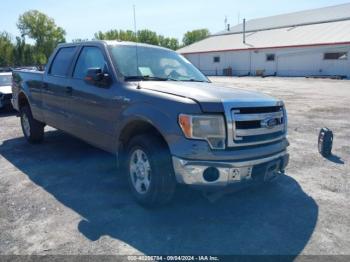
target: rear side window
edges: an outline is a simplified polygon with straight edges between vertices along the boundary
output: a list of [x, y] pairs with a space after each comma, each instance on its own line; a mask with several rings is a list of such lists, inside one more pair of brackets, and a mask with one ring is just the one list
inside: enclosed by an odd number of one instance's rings
[[79, 56], [74, 72], [73, 76], [74, 78], [83, 79], [86, 75], [89, 68], [100, 68], [105, 71], [106, 69], [106, 62], [103, 55], [102, 51], [99, 48], [95, 47], [84, 47]]
[[68, 75], [68, 71], [72, 61], [72, 59], [75, 53], [76, 47], [67, 47], [65, 48], [61, 48], [56, 55], [53, 61], [49, 74], [56, 76], [66, 76]]

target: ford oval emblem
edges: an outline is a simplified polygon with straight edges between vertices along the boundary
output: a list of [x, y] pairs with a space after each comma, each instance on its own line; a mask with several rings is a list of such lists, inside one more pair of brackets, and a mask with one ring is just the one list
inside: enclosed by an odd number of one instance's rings
[[267, 128], [271, 129], [272, 128], [273, 128], [278, 125], [278, 119], [274, 118], [268, 118], [261, 121], [261, 126]]

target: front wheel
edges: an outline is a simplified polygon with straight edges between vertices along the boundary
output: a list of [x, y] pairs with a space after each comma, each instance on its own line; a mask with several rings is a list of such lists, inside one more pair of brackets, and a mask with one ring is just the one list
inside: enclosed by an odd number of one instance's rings
[[152, 135], [141, 135], [133, 138], [130, 142], [127, 148], [127, 168], [129, 185], [134, 196], [141, 205], [148, 207], [153, 207], [166, 204], [171, 200], [175, 192], [176, 182], [172, 167], [170, 154], [168, 149], [162, 140]]
[[21, 125], [23, 133], [27, 141], [31, 143], [41, 143], [44, 137], [44, 124], [34, 119], [33, 117], [29, 106], [25, 106], [21, 108], [20, 113]]

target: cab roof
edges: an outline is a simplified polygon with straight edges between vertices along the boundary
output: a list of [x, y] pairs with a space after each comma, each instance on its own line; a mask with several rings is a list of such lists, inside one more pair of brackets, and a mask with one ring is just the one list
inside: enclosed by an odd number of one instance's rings
[[116, 45], [125, 46], [133, 46], [154, 48], [172, 51], [174, 51], [167, 48], [162, 47], [160, 46], [142, 43], [133, 42], [129, 41], [109, 40], [93, 40], [89, 41], [84, 41], [72, 43], [63, 43], [58, 45], [58, 47], [78, 46], [83, 45], [87, 45], [92, 44], [96, 45], [113, 46], [118, 46]]

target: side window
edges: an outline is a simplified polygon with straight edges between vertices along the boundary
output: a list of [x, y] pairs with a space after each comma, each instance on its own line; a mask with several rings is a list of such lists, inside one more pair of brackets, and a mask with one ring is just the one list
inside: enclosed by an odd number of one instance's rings
[[348, 56], [347, 52], [335, 52], [331, 53], [324, 53], [324, 60], [347, 60]]
[[275, 61], [275, 54], [266, 54], [266, 61]]
[[54, 59], [50, 69], [49, 74], [56, 76], [67, 76], [69, 68], [71, 64], [71, 62], [76, 50], [76, 47], [67, 47], [59, 49]]
[[213, 57], [213, 62], [216, 63], [220, 63], [220, 56], [217, 56]]
[[86, 76], [88, 68], [100, 68], [104, 70], [106, 66], [106, 62], [103, 55], [102, 51], [99, 48], [95, 47], [84, 47], [80, 54], [77, 62], [75, 68], [73, 76], [75, 78], [82, 79]]

